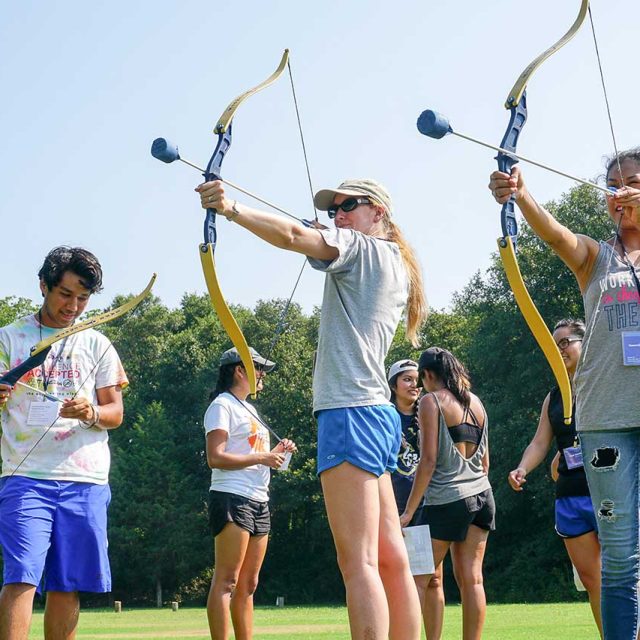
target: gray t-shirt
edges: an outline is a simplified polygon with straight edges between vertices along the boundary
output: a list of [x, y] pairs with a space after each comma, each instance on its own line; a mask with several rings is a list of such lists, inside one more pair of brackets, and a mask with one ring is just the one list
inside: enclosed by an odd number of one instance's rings
[[483, 459], [488, 446], [488, 417], [485, 418], [480, 444], [474, 454], [469, 458], [465, 458], [455, 446], [445, 421], [440, 404], [436, 395], [432, 395], [438, 405], [439, 413], [438, 440], [438, 446], [436, 466], [430, 482], [425, 493], [425, 504], [433, 506], [447, 504], [469, 497], [474, 496], [491, 488], [489, 480], [483, 466]]
[[409, 285], [406, 270], [397, 244], [348, 229], [321, 230], [326, 243], [339, 251], [339, 255], [333, 262], [309, 258], [310, 266], [326, 273], [313, 385], [313, 412], [324, 409], [389, 404], [390, 393], [385, 374], [384, 362], [407, 301]]
[[[576, 397], [576, 423], [578, 431], [622, 430], [640, 428], [640, 367], [623, 365], [622, 337], [625, 332], [640, 332], [640, 300], [634, 280], [628, 267], [612, 246], [605, 242], [600, 242], [600, 248], [593, 273], [583, 296], [587, 329], [574, 381]], [[593, 317], [597, 313], [595, 324]]]

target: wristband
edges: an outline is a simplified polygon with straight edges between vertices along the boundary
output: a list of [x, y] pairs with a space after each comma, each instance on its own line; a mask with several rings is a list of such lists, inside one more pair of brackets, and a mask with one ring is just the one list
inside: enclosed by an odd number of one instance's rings
[[84, 426], [84, 428], [88, 429], [98, 425], [100, 418], [100, 413], [98, 407], [95, 405], [91, 404], [92, 412], [92, 417], [90, 421], [81, 421]]

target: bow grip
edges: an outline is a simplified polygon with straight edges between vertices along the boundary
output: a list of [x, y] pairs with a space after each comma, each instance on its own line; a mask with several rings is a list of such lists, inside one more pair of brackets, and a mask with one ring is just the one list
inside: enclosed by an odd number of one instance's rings
[[52, 347], [48, 346], [47, 348], [37, 354], [26, 359], [21, 364], [6, 372], [0, 377], [0, 384], [5, 384], [13, 386], [28, 372], [44, 363]]
[[[505, 133], [500, 144], [501, 148], [516, 153], [517, 146], [520, 134], [527, 120], [526, 90], [522, 95], [519, 102], [510, 107], [510, 119]], [[514, 197], [511, 197], [503, 206], [501, 212], [501, 225], [503, 236], [503, 243], [507, 237], [511, 237], [515, 251], [518, 231]], [[499, 170], [504, 173], [511, 174], [513, 167], [518, 163], [518, 159], [500, 151], [496, 157]]]
[[177, 145], [174, 144], [164, 138], [158, 138], [153, 141], [151, 148], [151, 153], [153, 157], [166, 163], [170, 163], [180, 159]]
[[420, 133], [426, 136], [436, 139], [440, 139], [449, 133], [453, 132], [447, 117], [440, 113], [432, 110], [426, 110], [422, 112], [417, 121], [417, 127]]

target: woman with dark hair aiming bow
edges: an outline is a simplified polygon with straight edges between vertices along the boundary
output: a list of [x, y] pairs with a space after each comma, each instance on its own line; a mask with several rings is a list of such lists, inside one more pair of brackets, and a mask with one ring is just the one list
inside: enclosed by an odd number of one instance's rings
[[[601, 584], [600, 575], [601, 568], [597, 521], [591, 502], [579, 441], [575, 425], [575, 416], [570, 425], [565, 425], [560, 390], [556, 385], [544, 400], [535, 436], [525, 450], [517, 467], [509, 473], [508, 482], [515, 491], [522, 491], [528, 474], [543, 462], [554, 440], [558, 450], [555, 509], [555, 529], [563, 541], [568, 554], [588, 595], [595, 622], [601, 634], [600, 593]], [[572, 381], [581, 352], [586, 327], [581, 320], [565, 319], [555, 324], [553, 337], [560, 350], [570, 378]]]
[[[207, 461], [212, 470], [209, 497], [209, 522], [215, 541], [215, 568], [207, 603], [210, 632], [212, 640], [228, 640], [230, 613], [236, 640], [250, 640], [253, 636], [253, 595], [257, 587], [259, 574], [266, 552], [271, 525], [268, 488], [270, 480], [270, 469], [283, 468], [287, 454], [295, 453], [296, 447], [291, 440], [283, 439], [271, 450], [269, 440], [269, 430], [254, 408], [246, 401], [250, 390], [248, 377], [237, 350], [233, 348], [222, 353], [217, 383], [204, 418], [206, 441]], [[254, 350], [250, 350], [258, 372], [258, 391], [262, 390], [265, 375], [275, 367], [274, 363], [262, 357]]]
[[561, 224], [535, 200], [526, 187], [521, 169], [516, 165], [510, 175], [497, 171], [491, 175], [489, 187], [498, 203], [503, 203], [512, 197], [535, 233], [544, 240], [573, 272], [583, 297], [586, 317], [586, 329], [582, 352], [574, 378], [576, 401], [576, 426], [580, 439], [586, 474], [597, 519], [601, 546], [602, 570], [601, 608], [604, 639], [609, 640], [635, 640], [638, 626], [638, 609], [640, 476], [640, 283], [637, 270], [640, 259], [640, 147], [620, 153], [609, 161], [606, 168], [607, 185], [614, 190], [607, 200], [608, 212], [616, 227], [614, 236], [603, 242], [574, 232]]
[[[430, 527], [436, 575], [442, 576], [442, 562], [451, 549], [455, 578], [460, 589], [463, 612], [463, 640], [475, 640], [481, 637], [486, 611], [486, 601], [483, 584], [482, 567], [489, 532], [495, 528], [495, 505], [488, 477], [489, 457], [487, 419], [483, 404], [471, 390], [469, 376], [464, 366], [452, 353], [438, 347], [432, 347], [423, 352], [419, 360], [419, 374], [426, 394], [420, 402], [419, 419], [421, 443], [419, 464], [406, 508], [400, 519], [403, 526], [409, 522], [424, 498], [425, 508], [423, 519]], [[430, 621], [431, 633], [428, 640], [437, 640], [441, 637], [444, 611], [444, 598], [435, 598], [435, 593], [427, 594], [425, 615]]]
[[217, 180], [198, 186], [203, 208], [215, 208], [217, 212], [278, 248], [305, 254], [311, 266], [326, 275], [313, 384], [314, 412], [318, 422], [318, 468], [329, 520], [345, 585], [352, 638], [363, 640], [417, 640], [420, 636], [420, 608], [403, 541], [390, 476], [396, 466], [401, 434], [400, 420], [389, 398], [384, 360], [405, 308], [408, 339], [415, 343], [427, 310], [418, 262], [392, 216], [391, 198], [384, 187], [371, 179], [345, 181], [336, 189], [323, 189], [315, 195], [314, 204], [334, 219], [336, 229], [304, 227], [278, 216], [249, 208], [226, 197], [223, 184]]

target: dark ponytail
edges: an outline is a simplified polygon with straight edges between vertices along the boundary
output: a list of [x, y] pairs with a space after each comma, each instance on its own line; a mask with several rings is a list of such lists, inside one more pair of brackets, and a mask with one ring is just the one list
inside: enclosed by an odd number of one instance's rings
[[431, 347], [422, 354], [419, 361], [419, 368], [421, 372], [426, 369], [432, 372], [441, 380], [444, 385], [464, 407], [465, 409], [469, 408], [471, 399], [471, 383], [469, 375], [465, 367], [453, 354], [446, 350], [436, 347]]
[[210, 392], [209, 399], [211, 402], [222, 393], [226, 392], [232, 387], [235, 369], [238, 365], [238, 363], [230, 363], [220, 367], [219, 370], [215, 388]]

